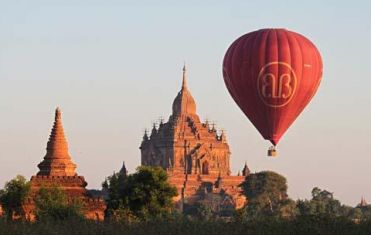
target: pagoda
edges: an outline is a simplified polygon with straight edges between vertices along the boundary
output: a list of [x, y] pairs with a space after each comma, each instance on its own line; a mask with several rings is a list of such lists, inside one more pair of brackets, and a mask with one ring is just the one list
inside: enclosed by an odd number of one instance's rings
[[33, 198], [36, 196], [41, 187], [60, 187], [66, 194], [69, 200], [78, 199], [82, 201], [83, 205], [83, 212], [86, 218], [97, 220], [104, 220], [104, 212], [106, 207], [104, 201], [100, 198], [93, 198], [88, 192], [86, 188], [87, 184], [83, 176], [79, 176], [76, 172], [76, 164], [74, 164], [68, 151], [68, 145], [65, 136], [62, 123], [61, 111], [58, 107], [55, 112], [55, 118], [53, 127], [47, 145], [46, 154], [42, 162], [38, 164], [39, 171], [36, 175], [31, 177], [31, 195], [27, 200], [25, 206], [26, 218], [32, 221], [36, 218], [34, 212], [35, 207]]
[[362, 195], [361, 200], [361, 202], [356, 206], [360, 208], [361, 208], [369, 206], [368, 205], [368, 204], [364, 197]]
[[200, 200], [204, 200], [206, 193], [222, 195], [224, 199], [232, 203], [235, 208], [240, 208], [245, 205], [246, 199], [242, 194], [242, 190], [239, 185], [244, 181], [245, 177], [249, 172], [246, 164], [243, 176], [232, 176], [230, 169], [230, 157], [231, 153], [224, 130], [218, 132], [214, 125], [206, 121], [202, 123], [196, 111], [196, 103], [187, 86], [187, 71], [184, 65], [183, 70], [182, 84], [181, 88], [173, 102], [172, 109], [172, 113], [166, 123], [161, 120], [158, 126], [154, 124], [150, 134], [145, 130], [142, 142], [140, 146], [141, 154], [141, 164], [148, 166], [159, 166], [163, 168], [168, 172], [169, 182], [175, 186], [178, 191], [178, 195], [174, 200], [178, 208], [182, 209], [185, 204], [192, 204]]

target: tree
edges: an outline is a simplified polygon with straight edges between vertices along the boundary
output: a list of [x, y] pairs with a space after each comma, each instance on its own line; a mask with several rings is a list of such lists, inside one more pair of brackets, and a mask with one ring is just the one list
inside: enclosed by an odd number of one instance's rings
[[106, 200], [107, 207], [106, 214], [107, 217], [112, 217], [112, 216], [116, 217], [116, 219], [119, 217], [127, 217], [128, 211], [128, 210], [123, 208], [124, 206], [124, 194], [123, 189], [125, 186], [126, 181], [127, 177], [119, 173], [112, 173], [114, 174], [106, 178], [106, 180], [102, 183], [102, 187], [108, 194], [108, 200]]
[[354, 221], [358, 222], [362, 219], [364, 218], [363, 212], [361, 208], [352, 208], [350, 211], [348, 218]]
[[[367, 206], [356, 207], [355, 209], [360, 209], [360, 210], [362, 214], [361, 218], [367, 220], [371, 220], [371, 205], [367, 205]], [[358, 212], [355, 213], [359, 214]]]
[[36, 212], [36, 216], [38, 220], [46, 220], [50, 219], [55, 220], [65, 220], [73, 218], [82, 218], [82, 202], [77, 198], [71, 198], [70, 202], [65, 192], [61, 188], [57, 186], [53, 186], [51, 187], [41, 187], [37, 194], [35, 198]]
[[271, 201], [271, 203], [275, 203], [287, 198], [287, 187], [286, 178], [279, 174], [271, 171], [264, 171], [248, 175], [242, 185], [245, 194], [250, 200], [265, 199], [268, 201], [266, 202]]
[[187, 216], [190, 216], [197, 219], [207, 221], [214, 217], [214, 216], [216, 213], [216, 212], [212, 206], [211, 203], [205, 200], [201, 200], [203, 201], [198, 201], [192, 205], [189, 205], [185, 204], [183, 210], [183, 214]]
[[15, 178], [6, 183], [4, 189], [0, 191], [0, 202], [7, 217], [10, 220], [16, 217], [24, 218], [24, 211], [22, 206], [30, 191], [30, 184], [22, 175], [17, 175]]
[[281, 202], [279, 207], [278, 208], [278, 216], [282, 218], [294, 218], [299, 214], [299, 210], [298, 210], [296, 202], [291, 199], [286, 199]]
[[140, 166], [135, 173], [121, 178], [119, 173], [114, 174], [107, 179], [103, 184], [103, 188], [108, 191], [109, 197], [107, 201], [107, 211], [110, 211], [110, 215], [117, 215], [119, 211], [124, 212], [124, 215], [138, 218], [142, 220], [146, 220], [155, 217], [162, 217], [168, 215], [173, 209], [173, 197], [177, 195], [177, 191], [176, 188], [170, 185], [167, 180], [168, 179], [166, 171], [159, 167]]
[[[286, 211], [290, 208], [293, 208], [292, 203], [288, 201], [287, 190], [287, 185], [285, 177], [271, 171], [265, 171], [252, 174], [248, 175], [245, 180], [241, 185], [243, 189], [245, 195], [248, 199], [248, 205], [246, 209], [246, 216], [250, 218], [257, 218], [262, 216], [271, 215], [281, 215], [281, 212], [286, 215], [291, 214], [295, 214], [294, 212], [290, 212]], [[285, 206], [285, 208], [281, 208], [281, 206]]]
[[346, 216], [350, 213], [350, 208], [344, 205], [341, 205], [340, 201], [334, 198], [333, 193], [326, 190], [322, 190], [318, 187], [312, 188], [312, 199], [308, 201], [309, 200], [300, 200], [296, 203], [301, 215], [327, 216], [333, 217]]

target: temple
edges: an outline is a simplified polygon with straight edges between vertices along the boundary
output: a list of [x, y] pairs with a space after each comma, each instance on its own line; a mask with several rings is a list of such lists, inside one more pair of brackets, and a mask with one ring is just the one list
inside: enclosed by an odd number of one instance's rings
[[145, 131], [142, 142], [140, 146], [141, 154], [141, 164], [151, 166], [160, 166], [168, 171], [170, 183], [176, 187], [179, 195], [174, 200], [178, 208], [181, 209], [186, 205], [191, 205], [198, 201], [207, 199], [209, 194], [220, 195], [223, 203], [231, 204], [235, 208], [240, 208], [244, 206], [246, 202], [246, 198], [242, 195], [242, 190], [239, 185], [250, 172], [246, 164], [241, 175], [232, 176], [230, 169], [230, 151], [226, 136], [224, 131], [217, 131], [214, 124], [210, 125], [207, 121], [202, 123], [196, 111], [196, 103], [189, 90], [187, 84], [187, 72], [185, 66], [183, 68], [183, 77], [181, 89], [174, 100], [172, 107], [172, 113], [165, 124], [162, 120], [159, 124], [158, 127], [154, 124], [150, 134]]
[[357, 207], [362, 208], [363, 207], [367, 207], [368, 205], [368, 204], [363, 196], [362, 195], [360, 203], [357, 205]]
[[72, 161], [68, 151], [68, 145], [64, 133], [62, 122], [61, 112], [58, 107], [55, 112], [55, 119], [54, 123], [47, 146], [47, 152], [42, 162], [38, 164], [39, 171], [36, 175], [31, 177], [31, 193], [24, 206], [27, 219], [32, 221], [35, 220], [35, 207], [34, 198], [41, 187], [52, 187], [56, 186], [61, 188], [67, 195], [69, 201], [80, 199], [83, 204], [83, 212], [86, 218], [97, 220], [104, 220], [104, 212], [106, 207], [104, 201], [100, 198], [93, 198], [86, 189], [87, 183], [83, 177], [76, 174], [76, 165]]

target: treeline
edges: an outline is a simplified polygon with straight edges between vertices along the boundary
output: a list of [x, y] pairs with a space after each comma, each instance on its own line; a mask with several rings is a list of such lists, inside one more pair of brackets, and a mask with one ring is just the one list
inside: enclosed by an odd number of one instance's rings
[[168, 183], [166, 172], [160, 168], [152, 167], [139, 167], [135, 173], [128, 175], [122, 172], [111, 175], [102, 184], [106, 197], [107, 207], [105, 221], [100, 222], [85, 220], [83, 214], [83, 206], [78, 199], [74, 201], [68, 200], [63, 190], [57, 187], [41, 188], [35, 199], [35, 208], [36, 221], [32, 223], [27, 222], [23, 216], [22, 207], [23, 200], [29, 196], [30, 186], [23, 176], [18, 176], [6, 183], [4, 189], [0, 191], [0, 202], [4, 211], [4, 215], [0, 220], [0, 234], [170, 234], [368, 234], [371, 229], [371, 207], [367, 205], [352, 207], [342, 204], [331, 192], [317, 188], [313, 188], [311, 199], [294, 201], [287, 196], [287, 181], [284, 177], [274, 172], [267, 171], [250, 174], [242, 184], [243, 192], [250, 202], [243, 208], [236, 211], [233, 207], [220, 207], [220, 195], [215, 195], [192, 205], [185, 205], [182, 214], [174, 209], [172, 199], [177, 193], [176, 189]]

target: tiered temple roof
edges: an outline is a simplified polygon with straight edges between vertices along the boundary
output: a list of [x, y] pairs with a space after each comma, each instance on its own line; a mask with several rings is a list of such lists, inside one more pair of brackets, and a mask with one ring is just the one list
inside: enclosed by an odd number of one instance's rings
[[207, 121], [202, 123], [196, 111], [196, 103], [187, 86], [187, 71], [184, 65], [183, 70], [182, 84], [181, 88], [173, 102], [172, 109], [172, 113], [166, 123], [161, 121], [158, 127], [154, 124], [149, 137], [146, 131], [140, 147], [141, 151], [141, 159], [142, 165], [160, 166], [167, 170], [170, 183], [177, 187], [179, 195], [174, 201], [192, 203], [204, 197], [206, 192], [227, 195], [229, 199], [233, 201], [236, 207], [240, 207], [245, 203], [246, 199], [241, 194], [241, 189], [239, 185], [244, 179], [249, 172], [247, 165], [245, 167], [243, 176], [232, 176], [230, 169], [230, 151], [226, 136], [224, 131], [217, 131], [214, 125], [210, 125]]
[[154, 165], [161, 166], [166, 169], [180, 173], [197, 174], [215, 174], [230, 175], [230, 170], [229, 159], [230, 151], [224, 132], [216, 130], [215, 125], [210, 126], [208, 122], [202, 123], [196, 112], [196, 103], [187, 86], [187, 72], [185, 66], [183, 69], [183, 77], [181, 89], [174, 100], [172, 107], [172, 113], [166, 123], [161, 122], [157, 128], [154, 124], [150, 136], [146, 132], [140, 147], [142, 154], [142, 165]]

